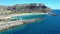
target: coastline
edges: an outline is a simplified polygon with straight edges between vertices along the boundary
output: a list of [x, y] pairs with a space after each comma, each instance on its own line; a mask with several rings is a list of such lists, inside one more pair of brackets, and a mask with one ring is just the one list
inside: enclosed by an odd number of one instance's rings
[[[27, 20], [22, 20], [10, 21], [5, 22], [7, 21], [1, 21], [0, 24], [0, 31], [9, 30], [11, 28], [15, 28], [13, 27], [19, 26], [25, 24], [27, 24], [33, 22], [40, 20], [43, 20], [43, 18], [39, 18], [35, 19], [31, 19]], [[48, 15], [48, 13], [24, 13], [22, 14], [10, 14], [10, 15], [5, 17], [4, 19], [6, 19], [6, 20], [10, 18], [15, 16], [19, 16], [30, 15], [46, 15], [44, 14]]]
[[19, 26], [23, 26], [21, 25], [26, 24], [33, 22], [40, 20], [45, 20], [42, 18], [36, 18], [38, 19], [34, 19], [24, 20], [19, 20], [15, 21], [3, 22], [0, 23], [0, 32], [11, 29], [12, 28]]
[[0, 16], [0, 19], [8, 19], [15, 16], [19, 16], [30, 15], [42, 15], [46, 14], [47, 15], [49, 13], [23, 13], [21, 14], [12, 14], [5, 16]]

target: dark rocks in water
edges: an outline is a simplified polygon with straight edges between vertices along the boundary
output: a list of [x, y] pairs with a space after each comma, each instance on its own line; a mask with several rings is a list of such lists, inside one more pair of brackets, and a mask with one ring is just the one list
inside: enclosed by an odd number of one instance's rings
[[32, 22], [41, 21], [39, 20], [44, 20], [46, 18], [34, 18], [36, 19], [31, 19], [24, 21], [23, 20], [23, 24], [28, 24]]
[[58, 14], [50, 14], [53, 16], [58, 16]]

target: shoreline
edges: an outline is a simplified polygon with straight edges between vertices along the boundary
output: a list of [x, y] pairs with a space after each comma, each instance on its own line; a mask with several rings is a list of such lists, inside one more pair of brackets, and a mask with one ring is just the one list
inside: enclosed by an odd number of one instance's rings
[[[0, 24], [0, 31], [8, 30], [17, 26], [24, 25], [22, 24], [27, 24], [33, 22], [40, 20], [43, 20], [43, 18], [37, 18], [35, 19], [23, 20], [10, 21], [1, 21]], [[48, 13], [24, 13], [22, 14], [10, 14], [10, 15], [5, 17], [6, 20], [10, 18], [15, 16], [19, 16], [30, 15], [46, 15], [44, 14], [48, 15]]]
[[0, 32], [2, 32], [6, 30], [8, 30], [15, 27], [20, 26], [24, 25], [22, 24], [27, 24], [33, 22], [40, 20], [43, 20], [43, 18], [37, 18], [35, 19], [24, 20], [19, 20], [15, 21], [3, 22], [0, 23]]
[[0, 16], [0, 19], [8, 19], [15, 16], [19, 16], [30, 15], [41, 15], [46, 14], [47, 15], [49, 13], [23, 13], [21, 14], [12, 14], [5, 16]]

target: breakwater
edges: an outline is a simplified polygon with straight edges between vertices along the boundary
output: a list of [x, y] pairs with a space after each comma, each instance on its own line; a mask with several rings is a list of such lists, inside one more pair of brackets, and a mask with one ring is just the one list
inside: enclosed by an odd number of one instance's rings
[[0, 22], [0, 32], [3, 31], [8, 30], [17, 26], [22, 26], [23, 24], [27, 24], [33, 22], [40, 20], [43, 20], [43, 18], [35, 18], [37, 19], [33, 19], [25, 20], [21, 20], [11, 21], [3, 22], [5, 21]]

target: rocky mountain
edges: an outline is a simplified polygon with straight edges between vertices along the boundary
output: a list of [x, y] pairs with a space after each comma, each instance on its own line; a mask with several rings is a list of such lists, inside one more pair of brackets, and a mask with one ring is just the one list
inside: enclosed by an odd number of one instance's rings
[[0, 11], [2, 11], [2, 12], [6, 10], [8, 10], [16, 12], [29, 13], [40, 13], [38, 12], [50, 13], [51, 9], [50, 11], [50, 8], [42, 4], [38, 3], [32, 3], [30, 4], [18, 4], [11, 6], [0, 6]]

